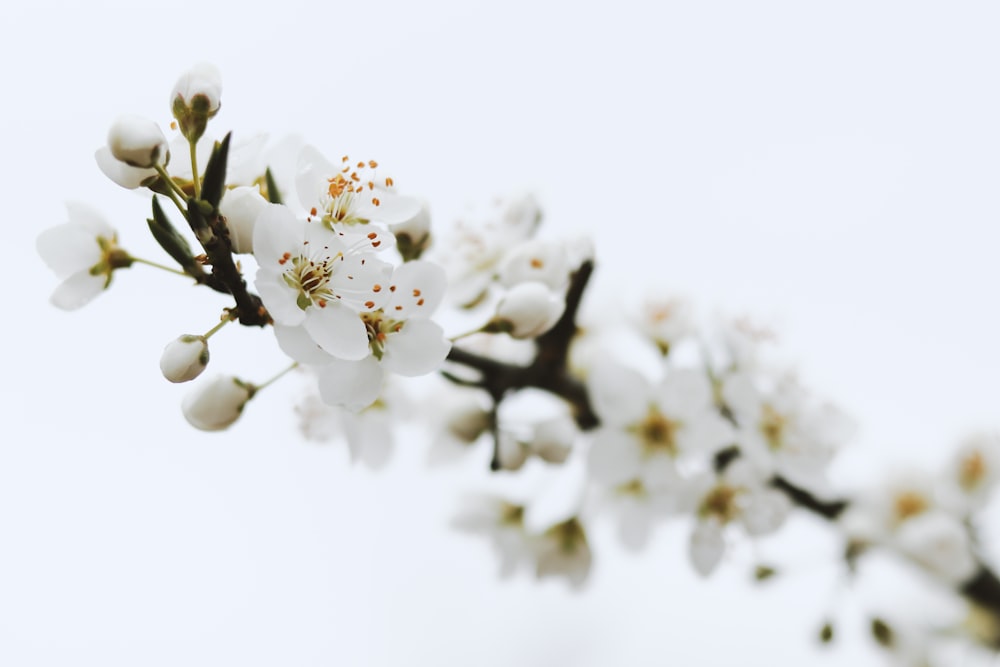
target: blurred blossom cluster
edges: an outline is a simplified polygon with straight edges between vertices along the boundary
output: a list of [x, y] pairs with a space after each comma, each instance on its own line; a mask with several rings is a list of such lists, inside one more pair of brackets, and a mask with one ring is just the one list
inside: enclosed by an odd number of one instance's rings
[[[970, 643], [1000, 647], [1000, 583], [980, 543], [976, 526], [1000, 474], [1000, 437], [986, 432], [963, 441], [940, 471], [898, 473], [851, 499], [840, 493], [827, 476], [831, 463], [856, 430], [850, 418], [802, 384], [791, 370], [769, 360], [770, 335], [744, 320], [702, 321], [690, 301], [652, 288], [642, 303], [602, 303], [586, 291], [597, 267], [594, 244], [587, 238], [544, 238], [540, 203], [530, 192], [497, 198], [442, 229], [433, 226], [429, 203], [398, 185], [388, 169], [372, 158], [327, 153], [299, 139], [219, 134], [214, 129], [222, 108], [222, 77], [212, 65], [200, 64], [180, 76], [168, 100], [175, 121], [166, 131], [151, 120], [129, 115], [115, 120], [95, 159], [102, 172], [120, 186], [150, 196], [148, 227], [166, 258], [139, 258], [125, 250], [113, 225], [88, 204], [69, 203], [67, 221], [38, 235], [37, 251], [61, 281], [50, 301], [65, 310], [80, 308], [110, 287], [117, 270], [139, 266], [177, 274], [179, 286], [220, 300], [219, 315], [200, 332], [168, 335], [159, 367], [169, 382], [195, 384], [180, 406], [192, 427], [225, 432], [258, 405], [261, 391], [287, 375], [304, 384], [295, 410], [302, 437], [311, 441], [346, 440], [351, 459], [377, 470], [389, 461], [401, 430], [421, 426], [429, 437], [428, 460], [435, 465], [451, 465], [475, 452], [486, 452], [494, 476], [508, 480], [539, 469], [559, 483], [563, 495], [555, 510], [545, 497], [482, 492], [463, 499], [452, 522], [457, 529], [486, 539], [495, 551], [504, 577], [523, 569], [584, 588], [594, 563], [591, 529], [596, 521], [609, 521], [626, 549], [641, 550], [660, 527], [676, 520], [687, 528], [686, 556], [694, 573], [707, 577], [721, 568], [734, 545], [777, 533], [796, 510], [822, 518], [842, 537], [846, 564], [852, 567], [872, 549], [896, 554], [967, 604], [979, 630], [962, 630]], [[232, 324], [269, 329], [288, 364], [260, 382], [227, 371], [202, 379], [215, 333]], [[880, 621], [872, 627], [876, 641], [898, 657], [901, 632]], [[252, 257], [252, 274], [244, 274], [240, 257]]]

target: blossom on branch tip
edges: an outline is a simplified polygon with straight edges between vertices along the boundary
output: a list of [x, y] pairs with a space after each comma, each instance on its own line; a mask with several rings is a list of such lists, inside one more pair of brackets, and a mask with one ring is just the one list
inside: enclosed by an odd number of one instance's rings
[[246, 404], [253, 396], [255, 391], [252, 385], [244, 382], [233, 376], [220, 375], [202, 383], [183, 399], [182, 411], [186, 419], [192, 426], [205, 431], [217, 431], [224, 430], [233, 424], [240, 417]]
[[171, 109], [182, 133], [189, 141], [195, 142], [203, 135], [208, 120], [215, 116], [219, 110], [222, 87], [221, 75], [216, 67], [209, 63], [200, 63], [181, 75], [175, 84], [170, 99]]
[[95, 209], [81, 203], [67, 202], [69, 222], [45, 230], [37, 237], [36, 248], [40, 256], [62, 281], [51, 296], [51, 303], [64, 310], [72, 310], [82, 307], [109, 286], [115, 269], [129, 266], [133, 262], [128, 254], [117, 245], [117, 233]]

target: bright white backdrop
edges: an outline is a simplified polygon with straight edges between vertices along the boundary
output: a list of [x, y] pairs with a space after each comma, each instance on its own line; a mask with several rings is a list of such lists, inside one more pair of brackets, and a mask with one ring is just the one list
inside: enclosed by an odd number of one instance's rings
[[[760, 591], [745, 584], [753, 555], [744, 547], [712, 581], [697, 581], [684, 561], [683, 529], [664, 532], [644, 556], [624, 556], [606, 530], [595, 535], [600, 552], [591, 587], [575, 595], [556, 582], [497, 582], [486, 545], [450, 533], [445, 526], [460, 493], [484, 481], [486, 455], [455, 472], [426, 471], [419, 437], [404, 439], [391, 469], [375, 474], [349, 466], [343, 446], [318, 447], [297, 438], [288, 394], [263, 395], [234, 430], [221, 436], [192, 432], [178, 413], [181, 390], [162, 381], [155, 365], [164, 343], [181, 332], [203, 331], [220, 303], [184, 293], [175, 280], [138, 267], [117, 277], [114, 288], [78, 314], [59, 313], [45, 302], [55, 282], [32, 250], [39, 230], [64, 220], [63, 200], [82, 199], [105, 210], [135, 254], [154, 254], [144, 229], [145, 201], [104, 180], [91, 158], [115, 115], [126, 110], [167, 121], [167, 95], [178, 72], [201, 59], [217, 63], [226, 85], [218, 124], [242, 131], [299, 132], [327, 152], [378, 157], [405, 191], [424, 194], [443, 223], [469, 202], [525, 187], [538, 191], [554, 233], [594, 233], [604, 292], [657, 283], [695, 300], [704, 312], [751, 314], [774, 326], [806, 381], [857, 417], [861, 433], [836, 470], [844, 484], [875, 478], [898, 461], [934, 461], [971, 429], [1000, 427], [996, 378], [1000, 369], [998, 233], [1000, 11], [991, 3], [858, 2], [649, 3], [615, 2], [248, 3], [228, 9], [200, 3], [42, 3], [9, 8], [0, 28], [8, 259], [2, 270], [8, 294], [0, 480], [0, 665], [718, 665], [881, 664], [865, 643], [857, 597], [835, 598], [834, 541], [804, 519], [767, 555], [792, 569], [788, 578]], [[213, 348], [213, 365], [235, 371], [271, 334], [225, 331]], [[835, 603], [846, 641], [819, 653], [810, 637]], [[255, 380], [281, 366], [265, 354]]]

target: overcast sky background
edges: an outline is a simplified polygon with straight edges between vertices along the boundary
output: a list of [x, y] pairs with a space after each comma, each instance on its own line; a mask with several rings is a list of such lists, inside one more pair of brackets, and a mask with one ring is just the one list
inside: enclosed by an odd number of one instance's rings
[[[623, 2], [246, 3], [227, 9], [201, 3], [17, 3], [0, 27], [8, 261], [1, 268], [8, 298], [0, 487], [0, 663], [12, 665], [720, 665], [883, 664], [863, 638], [864, 612], [879, 604], [907, 605], [910, 589], [836, 594], [835, 540], [807, 519], [793, 522], [780, 547], [763, 543], [764, 557], [789, 568], [789, 576], [760, 591], [745, 584], [755, 556], [745, 544], [708, 583], [695, 579], [684, 558], [685, 525], [664, 532], [642, 556], [625, 556], [607, 529], [594, 535], [599, 557], [589, 589], [574, 594], [559, 582], [499, 581], [486, 544], [448, 532], [446, 523], [462, 491], [484, 484], [486, 454], [454, 472], [425, 470], [420, 438], [405, 442], [390, 469], [376, 474], [349, 465], [344, 447], [305, 444], [295, 432], [289, 391], [264, 392], [230, 433], [205, 435], [188, 428], [177, 408], [185, 389], [163, 382], [156, 365], [163, 345], [178, 334], [205, 331], [222, 303], [142, 266], [116, 276], [114, 288], [78, 313], [60, 313], [46, 302], [57, 282], [34, 253], [37, 232], [65, 220], [64, 200], [83, 200], [106, 212], [128, 250], [152, 257], [157, 252], [145, 229], [146, 200], [105, 180], [92, 159], [115, 115], [132, 111], [168, 123], [167, 96], [179, 72], [201, 59], [217, 63], [225, 79], [220, 129], [299, 133], [329, 154], [377, 158], [404, 192], [426, 195], [438, 220], [448, 223], [465, 205], [525, 187], [537, 191], [551, 225], [546, 234], [590, 232], [596, 238], [599, 291], [624, 295], [657, 284], [696, 301], [702, 313], [748, 314], [774, 327], [805, 382], [855, 416], [861, 429], [835, 471], [845, 486], [876, 478], [900, 463], [940, 461], [955, 440], [974, 429], [1000, 428], [997, 187], [1000, 182], [1000, 10], [994, 3], [858, 2]], [[213, 339], [213, 367], [262, 379], [282, 366], [268, 333], [228, 330]], [[845, 638], [831, 651], [818, 651], [811, 637], [832, 608]]]

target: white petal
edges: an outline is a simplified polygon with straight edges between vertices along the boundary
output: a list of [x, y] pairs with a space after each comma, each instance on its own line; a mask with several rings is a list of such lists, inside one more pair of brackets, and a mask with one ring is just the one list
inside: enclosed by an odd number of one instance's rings
[[592, 479], [600, 483], [613, 486], [624, 484], [636, 478], [642, 466], [641, 450], [635, 439], [624, 433], [610, 428], [601, 428], [595, 435], [588, 454], [588, 473]]
[[297, 303], [298, 292], [284, 282], [280, 275], [268, 270], [259, 269], [254, 283], [257, 291], [270, 315], [275, 322], [288, 326], [299, 326], [306, 320], [306, 312], [299, 307]]
[[336, 301], [328, 303], [325, 308], [309, 307], [304, 326], [314, 341], [326, 352], [340, 359], [349, 360], [360, 360], [367, 356], [370, 352], [367, 330], [359, 314]]
[[72, 223], [67, 223], [44, 230], [36, 239], [36, 249], [43, 260], [61, 279], [83, 270], [88, 270], [102, 260], [102, 252], [96, 238], [85, 229]]
[[776, 531], [784, 522], [790, 510], [790, 502], [784, 494], [777, 491], [766, 490], [751, 494], [749, 503], [744, 509], [742, 517], [747, 533], [753, 536], [765, 535]]
[[301, 148], [297, 161], [297, 171], [295, 183], [296, 193], [300, 204], [307, 210], [318, 205], [321, 197], [326, 192], [327, 184], [326, 179], [338, 173], [339, 169], [330, 162], [313, 146], [307, 145]]
[[451, 348], [451, 342], [444, 337], [443, 331], [437, 323], [424, 319], [408, 320], [399, 332], [387, 334], [382, 362], [387, 371], [409, 377], [425, 375], [438, 369], [444, 361]]
[[418, 260], [404, 263], [395, 270], [392, 276], [392, 285], [396, 286], [385, 311], [392, 316], [402, 319], [417, 317], [428, 317], [436, 310], [444, 295], [447, 284], [446, 273], [442, 267], [429, 261]]
[[644, 419], [648, 412], [650, 401], [650, 384], [644, 376], [632, 369], [608, 360], [604, 360], [595, 364], [588, 375], [587, 384], [592, 407], [602, 421], [610, 425], [628, 425], [637, 423]]
[[384, 373], [379, 363], [372, 356], [358, 361], [348, 361], [336, 359], [318, 369], [318, 387], [322, 400], [329, 405], [338, 405], [354, 411], [358, 411], [372, 404], [378, 397], [381, 391]]
[[102, 237], [106, 239], [112, 239], [116, 234], [115, 230], [106, 220], [103, 215], [94, 208], [81, 202], [71, 201], [67, 201], [66, 204], [69, 216], [69, 222], [73, 224], [79, 225], [89, 232], [93, 237]]
[[303, 223], [297, 220], [291, 210], [285, 206], [276, 204], [268, 204], [257, 216], [253, 232], [253, 241], [254, 255], [259, 265], [270, 271], [283, 271], [283, 265], [279, 263], [287, 252], [297, 256], [301, 254], [305, 232]]
[[665, 378], [658, 391], [661, 406], [665, 414], [671, 417], [683, 419], [702, 414], [707, 407], [711, 406], [713, 401], [711, 385], [705, 373], [694, 369], [677, 369], [669, 372]]
[[406, 223], [420, 214], [422, 206], [420, 199], [415, 197], [398, 195], [381, 188], [376, 188], [374, 194], [380, 202], [377, 206], [371, 201], [371, 196], [364, 196], [364, 206], [359, 206], [359, 215], [367, 219], [392, 225]]
[[156, 169], [142, 169], [130, 166], [116, 159], [111, 153], [110, 148], [104, 146], [96, 151], [95, 158], [100, 169], [107, 177], [117, 184], [128, 189], [136, 189], [147, 179], [154, 178], [157, 174]]
[[722, 392], [723, 398], [726, 404], [734, 413], [741, 426], [748, 427], [753, 427], [760, 416], [762, 400], [761, 394], [749, 373], [735, 373], [724, 380]]
[[322, 365], [331, 362], [334, 358], [319, 347], [303, 326], [287, 326], [275, 323], [273, 328], [280, 349], [291, 358], [300, 363], [312, 365]]
[[709, 576], [719, 564], [725, 552], [725, 545], [721, 526], [717, 521], [710, 519], [703, 521], [698, 521], [691, 535], [689, 546], [689, 557], [694, 568], [702, 576]]
[[619, 509], [618, 524], [618, 534], [624, 546], [632, 551], [639, 551], [647, 547], [651, 534], [651, 523], [652, 515], [644, 503], [634, 498], [623, 498]]
[[684, 423], [684, 427], [677, 432], [678, 448], [685, 453], [703, 452], [710, 453], [714, 452], [733, 443], [735, 436], [733, 430], [727, 421], [712, 409], [703, 408], [701, 413], [692, 415]]
[[85, 305], [105, 289], [106, 277], [102, 275], [95, 276], [90, 274], [89, 270], [85, 269], [66, 278], [56, 289], [50, 297], [50, 302], [55, 306], [64, 310], [75, 310]]

